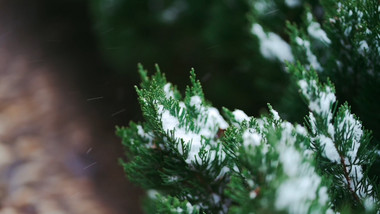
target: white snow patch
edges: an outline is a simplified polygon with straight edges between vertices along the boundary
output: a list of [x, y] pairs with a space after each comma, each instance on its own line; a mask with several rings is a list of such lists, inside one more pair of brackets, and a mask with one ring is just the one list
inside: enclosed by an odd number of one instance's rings
[[166, 98], [174, 98], [174, 93], [171, 89], [171, 85], [172, 84], [168, 83], [166, 85], [165, 83], [164, 89], [163, 89], [165, 93]]
[[223, 166], [223, 167], [218, 175], [219, 176], [216, 176], [215, 180], [219, 180], [221, 178], [227, 173], [231, 170], [226, 166]]
[[301, 1], [299, 0], [285, 0], [285, 3], [288, 7], [293, 8], [300, 6], [301, 6]]
[[358, 181], [362, 180], [363, 176], [363, 173], [361, 165], [352, 165], [351, 168], [350, 176], [356, 179], [356, 181]]
[[350, 9], [348, 15], [351, 16], [353, 15], [353, 11], [351, 10]]
[[277, 210], [286, 210], [290, 213], [300, 214], [307, 213], [314, 200], [318, 198], [319, 202], [327, 202], [328, 197], [325, 191], [320, 187], [321, 179], [317, 173], [316, 175], [315, 169], [307, 160], [308, 156], [305, 157], [294, 145], [296, 141], [294, 134], [294, 127], [290, 124], [285, 123], [281, 125], [283, 129], [280, 142], [276, 146], [279, 155], [279, 159], [282, 165], [284, 174], [288, 175], [288, 179], [282, 182], [278, 189], [277, 188], [275, 206]]
[[324, 136], [326, 135], [321, 135], [317, 137], [319, 137], [319, 141], [322, 148], [323, 146], [323, 153], [330, 161], [338, 163], [340, 162], [340, 156], [335, 146], [333, 140], [332, 142], [331, 138]]
[[348, 141], [351, 137], [352, 141], [351, 150], [348, 151], [347, 154], [351, 161], [352, 162], [356, 159], [357, 153], [360, 146], [360, 141], [363, 135], [362, 125], [360, 121], [355, 119], [353, 115], [347, 110], [346, 109], [345, 114], [343, 119], [338, 125], [338, 129], [343, 135], [344, 141]]
[[327, 187], [324, 186], [320, 188], [318, 192], [318, 200], [320, 204], [320, 205], [324, 206], [322, 205], [326, 205], [327, 201], [328, 203], [329, 197], [327, 191], [328, 190]]
[[363, 40], [359, 42], [359, 48], [358, 50], [360, 54], [364, 56], [366, 51], [370, 50], [369, 49], [369, 47], [366, 41], [364, 40]]
[[[171, 115], [169, 111], [167, 110], [163, 110], [162, 113], [161, 119], [162, 123], [162, 126], [165, 131], [172, 130], [174, 130], [174, 128], [178, 128], [179, 124], [179, 122], [177, 118]], [[163, 106], [161, 106], [162, 108], [163, 109]]]
[[319, 97], [314, 100], [313, 101], [309, 100], [309, 108], [310, 110], [315, 112], [320, 115], [328, 115], [331, 111], [331, 107], [336, 100], [335, 94], [330, 91], [332, 90], [325, 92], [320, 92]]
[[296, 128], [296, 132], [301, 135], [306, 136], [308, 135], [306, 134], [308, 134], [306, 129], [302, 126], [298, 124], [297, 124], [295, 128]]
[[[346, 153], [345, 163], [347, 166], [349, 173], [350, 181], [349, 186], [350, 184], [351, 189], [355, 190], [358, 195], [362, 197], [366, 197], [366, 193], [364, 192], [362, 188], [358, 188], [359, 183], [363, 180], [363, 171], [362, 166], [357, 164], [357, 154], [360, 147], [360, 142], [363, 135], [362, 125], [359, 120], [355, 119], [354, 115], [349, 112], [347, 109], [344, 113], [343, 118], [339, 118], [337, 126], [337, 130], [334, 130], [334, 126], [329, 122], [332, 117], [331, 113], [328, 114], [328, 132], [331, 137], [328, 137], [324, 135], [318, 135], [317, 138], [320, 142], [321, 146], [324, 147], [323, 152], [325, 156], [333, 162], [340, 163], [340, 156], [334, 145], [333, 141], [335, 132], [342, 133], [343, 139], [343, 143], [350, 144], [346, 146], [351, 149], [349, 149]], [[310, 116], [310, 122], [312, 125], [315, 124], [314, 119]]]
[[151, 142], [153, 139], [153, 135], [151, 134], [146, 133], [143, 129], [141, 125], [137, 125], [137, 131], [138, 135], [146, 139], [149, 139]]
[[243, 144], [247, 149], [250, 146], [255, 147], [260, 145], [261, 143], [262, 138], [259, 133], [258, 133], [253, 129], [249, 129], [245, 130], [242, 137], [243, 137]]
[[207, 114], [207, 122], [205, 127], [208, 127], [209, 129], [213, 127], [218, 127], [221, 129], [227, 129], [229, 125], [228, 124], [220, 114], [218, 110], [216, 108], [212, 107], [211, 107], [206, 110]]
[[373, 211], [375, 208], [375, 204], [374, 200], [370, 198], [366, 198], [364, 201], [364, 206], [367, 212], [368, 211]]
[[294, 126], [290, 123], [286, 121], [281, 124], [282, 129], [283, 127], [282, 134], [279, 144], [281, 145], [290, 144], [288, 145], [293, 145], [296, 139], [294, 133], [293, 135]]
[[326, 44], [331, 44], [331, 41], [327, 36], [326, 32], [323, 30], [321, 28], [320, 24], [317, 22], [312, 21], [308, 27], [307, 30], [309, 35], [314, 38], [321, 41]]
[[334, 127], [332, 123], [329, 123], [328, 126], [328, 132], [332, 140], [334, 140], [335, 135], [335, 131]]
[[233, 167], [233, 171], [236, 172], [240, 172], [239, 168], [235, 165]]
[[310, 89], [313, 88], [317, 87], [316, 81], [314, 80], [309, 81], [309, 83], [304, 79], [302, 79], [298, 81], [298, 85], [300, 86], [301, 92], [306, 98], [307, 100], [311, 100], [312, 96], [311, 98], [311, 93]]
[[258, 11], [260, 12], [266, 10], [268, 6], [268, 4], [262, 1], [255, 1], [254, 4], [254, 8]]
[[350, 34], [352, 30], [352, 26], [349, 26], [345, 29], [344, 34], [347, 38]]
[[325, 91], [319, 91], [319, 94], [315, 97], [312, 96], [312, 91], [314, 91], [309, 89], [314, 89], [318, 90], [318, 88], [316, 80], [312, 80], [308, 82], [307, 81], [302, 79], [298, 81], [298, 86], [299, 84], [302, 93], [305, 97], [308, 100], [309, 104], [308, 106], [310, 110], [320, 115], [326, 116], [325, 115], [329, 116], [331, 112], [331, 107], [336, 100], [336, 97], [334, 93], [333, 94], [333, 89], [327, 86], [326, 85]]
[[300, 37], [296, 37], [296, 43], [299, 45], [304, 47], [306, 51], [306, 55], [311, 66], [318, 71], [323, 71], [323, 69], [319, 62], [318, 61], [316, 56], [312, 53], [310, 43], [309, 41], [301, 39]]
[[175, 176], [169, 176], [168, 179], [169, 182], [175, 182], [179, 180], [179, 176], [173, 175]]
[[[200, 149], [205, 145], [205, 139], [211, 139], [210, 145], [205, 150], [209, 152], [210, 158], [210, 164], [218, 155], [218, 160], [222, 161], [225, 157], [224, 151], [219, 148], [217, 152], [216, 148], [217, 143], [214, 139], [219, 129], [225, 129], [229, 126], [227, 123], [219, 113], [217, 109], [213, 107], [206, 107], [202, 105], [202, 99], [198, 96], [193, 96], [190, 100], [190, 105], [195, 106], [198, 110], [200, 115], [195, 120], [195, 126], [193, 130], [191, 130], [184, 124], [180, 124], [180, 121], [161, 105], [158, 105], [158, 112], [161, 116], [162, 129], [166, 132], [172, 131], [175, 139], [182, 140], [185, 146], [190, 145], [188, 156], [185, 161], [189, 164], [196, 162], [203, 164], [199, 156]], [[183, 155], [183, 149], [180, 141], [177, 146], [178, 151]], [[186, 110], [186, 106], [183, 103], [179, 114]]]
[[157, 190], [152, 189], [148, 189], [150, 190], [147, 190], [147, 194], [150, 199], [156, 199], [158, 194], [159, 194]]
[[306, 94], [308, 99], [311, 97], [307, 94], [309, 94], [308, 91], [308, 82], [307, 84], [306, 80], [302, 79], [298, 81], [298, 85], [300, 86], [301, 90], [301, 91], [306, 97]]
[[284, 169], [284, 171], [288, 176], [292, 177], [297, 175], [302, 159], [302, 157], [298, 151], [292, 146], [285, 146], [287, 147], [283, 147], [280, 152], [281, 152], [280, 157], [279, 157]]
[[186, 106], [184, 102], [179, 102], [179, 105], [180, 109], [178, 115], [182, 115], [185, 110], [186, 110]]
[[251, 119], [241, 110], [235, 109], [237, 110], [235, 110], [232, 112], [236, 121], [239, 121], [237, 122], [242, 123], [245, 119], [245, 121], [249, 121]]
[[266, 16], [273, 13], [277, 11], [276, 5], [273, 1], [261, 0], [255, 0], [253, 3], [253, 5], [258, 14], [258, 15], [262, 16]]
[[317, 133], [316, 122], [316, 118], [315, 118], [313, 113], [311, 112], [309, 112], [309, 120], [311, 127], [312, 130], [311, 130], [313, 134], [316, 134]]
[[252, 26], [251, 32], [257, 36], [260, 42], [260, 50], [262, 55], [266, 58], [272, 60], [286, 61], [293, 62], [294, 60], [289, 44], [284, 41], [281, 37], [274, 33], [273, 32], [265, 33], [261, 25], [260, 25], [256, 23]]
[[360, 24], [363, 17], [364, 13], [363, 12], [358, 10], [357, 12], [356, 10], [358, 18], [358, 21]]
[[309, 149], [304, 149], [303, 155], [307, 158], [308, 158], [312, 157], [315, 152], [313, 150]]
[[258, 123], [259, 130], [264, 130], [265, 127], [264, 126], [267, 122], [267, 121], [266, 117], [262, 117], [264, 118], [260, 118], [256, 119], [257, 125]]
[[316, 197], [316, 193], [318, 188], [321, 181], [320, 177], [314, 173], [308, 174], [284, 181], [280, 186], [277, 191], [276, 197], [275, 206], [278, 210], [282, 210], [287, 209], [289, 213], [300, 214], [308, 213], [308, 211], [312, 202]]
[[[178, 119], [171, 115], [169, 111], [167, 110], [163, 110], [161, 120], [164, 131], [174, 131], [174, 137], [177, 139], [181, 139], [184, 141], [185, 145], [190, 144], [191, 144], [189, 154], [187, 160], [186, 158], [186, 162], [190, 164], [193, 160], [194, 162], [197, 157], [201, 146], [201, 135], [194, 133], [195, 132], [186, 131], [184, 127], [179, 127], [179, 123]], [[181, 143], [178, 143], [178, 150], [182, 155], [183, 149]]]
[[221, 200], [220, 196], [217, 194], [214, 193], [211, 195], [213, 200], [214, 204], [219, 204], [219, 203]]
[[252, 190], [249, 195], [250, 199], [252, 199], [256, 198], [257, 194], [256, 191]]
[[279, 121], [280, 119], [280, 117], [277, 111], [273, 109], [270, 109], [271, 114], [273, 115], [273, 119], [276, 121]]
[[202, 99], [198, 96], [195, 96], [191, 97], [190, 101], [190, 105], [196, 107], [198, 109], [200, 109], [202, 103]]
[[250, 188], [253, 188], [255, 183], [254, 182], [252, 179], [247, 179], [247, 181], [246, 181]]
[[193, 213], [194, 208], [188, 201], [186, 205], [187, 211], [189, 213]]
[[145, 132], [142, 127], [141, 125], [137, 125], [137, 134], [143, 138], [147, 140], [148, 140], [148, 144], [146, 146], [147, 148], [151, 148], [153, 145], [153, 135], [151, 132], [150, 134]]
[[338, 5], [338, 12], [340, 12], [341, 11], [343, 7], [342, 2], [338, 2], [337, 7]]

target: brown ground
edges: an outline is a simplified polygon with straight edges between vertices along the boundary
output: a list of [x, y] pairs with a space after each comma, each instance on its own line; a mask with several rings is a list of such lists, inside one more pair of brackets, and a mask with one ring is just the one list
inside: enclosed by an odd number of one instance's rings
[[122, 154], [120, 140], [113, 135], [114, 123], [105, 120], [96, 107], [96, 103], [102, 98], [92, 99], [81, 92], [80, 79], [68, 74], [74, 74], [82, 69], [100, 69], [97, 56], [85, 50], [68, 48], [75, 44], [74, 39], [83, 35], [71, 28], [70, 22], [63, 18], [50, 20], [47, 25], [38, 25], [41, 21], [39, 5], [44, 5], [43, 1], [26, 1], [10, 0], [0, 2], [0, 214], [26, 213], [35, 214], [58, 214], [65, 213], [76, 214], [89, 213], [93, 214], [114, 213], [141, 213], [139, 202], [140, 191], [127, 182], [117, 160]]

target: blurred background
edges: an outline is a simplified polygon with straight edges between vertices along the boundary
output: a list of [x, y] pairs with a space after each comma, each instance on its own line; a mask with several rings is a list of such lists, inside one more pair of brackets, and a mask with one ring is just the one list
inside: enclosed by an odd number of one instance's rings
[[88, 1], [74, 0], [55, 1], [43, 0], [29, 1], [15, 0], [0, 0], [0, 213], [49, 213], [141, 213], [140, 204], [141, 191], [129, 183], [117, 161], [124, 154], [120, 141], [114, 134], [115, 125], [127, 125], [129, 120], [140, 120], [133, 85], [138, 83], [137, 79], [121, 78], [115, 69], [103, 60], [93, 27]]
[[[258, 41], [251, 33], [252, 22], [257, 21], [288, 42], [285, 20], [301, 23], [302, 5], [288, 4], [295, 1], [278, 1], [274, 7], [269, 0], [191, 0], [63, 0], [59, 1], [43, 0], [0, 0], [0, 214], [31, 213], [141, 213], [142, 190], [128, 182], [117, 160], [123, 157], [124, 152], [119, 139], [115, 135], [115, 126], [127, 126], [129, 122], [142, 120], [134, 86], [140, 84], [136, 64], [141, 63], [153, 74], [156, 62], [170, 81], [177, 85], [182, 92], [188, 83], [189, 71], [194, 68], [203, 86], [206, 98], [217, 108], [242, 109], [249, 115], [257, 116], [266, 111], [266, 103], [271, 103], [280, 113], [282, 117], [291, 121], [302, 123], [306, 109], [298, 97], [294, 88], [289, 85], [290, 80], [281, 61], [262, 58]], [[317, 1], [308, 1], [318, 19], [323, 15]]]

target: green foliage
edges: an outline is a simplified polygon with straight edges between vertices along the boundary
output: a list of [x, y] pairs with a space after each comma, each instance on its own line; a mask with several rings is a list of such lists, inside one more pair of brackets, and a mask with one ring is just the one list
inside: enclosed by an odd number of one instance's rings
[[[156, 65], [157, 73], [150, 77], [140, 64], [139, 71], [142, 81], [141, 86], [136, 88], [144, 119], [142, 123], [130, 123], [129, 127], [117, 128], [117, 134], [122, 138], [129, 161], [121, 161], [128, 178], [146, 189], [159, 193], [148, 199], [147, 212], [158, 213], [363, 213], [380, 213], [380, 202], [375, 173], [378, 150], [379, 119], [375, 113], [380, 107], [375, 98], [378, 94], [380, 63], [379, 54], [380, 4], [377, 0], [361, 1], [340, 1], [324, 0], [320, 3], [312, 1], [304, 8], [301, 1], [257, 1], [252, 2], [249, 18], [252, 25], [251, 32], [257, 45], [253, 55], [258, 54], [246, 68], [258, 67], [255, 86], [284, 89], [274, 81], [269, 83], [260, 79], [260, 69], [272, 68], [267, 76], [272, 76], [274, 71], [286, 71], [275, 77], [288, 74], [292, 81], [280, 106], [282, 116], [293, 121], [305, 121], [304, 125], [288, 123], [269, 104], [268, 113], [255, 118], [247, 116], [243, 111], [223, 109], [223, 117], [205, 98], [200, 81], [196, 77], [194, 70], [190, 71], [190, 83], [183, 97], [177, 87], [168, 82]], [[214, 41], [227, 42], [227, 38], [238, 41], [234, 51], [226, 47], [225, 51], [239, 52], [235, 57], [246, 60], [242, 46], [252, 44], [247, 40], [235, 40], [239, 34], [229, 37], [230, 32], [216, 36], [215, 32], [233, 30], [228, 25], [221, 27], [218, 17], [230, 10], [231, 19], [238, 18], [239, 9], [230, 5], [245, 5], [240, 8], [246, 10], [247, 2], [239, 1], [229, 4], [225, 2], [205, 2], [169, 1], [160, 6], [153, 6], [152, 16], [140, 16], [148, 30], [147, 23], [158, 23], [162, 28], [198, 26], [203, 34], [193, 41]], [[219, 98], [230, 92], [237, 97], [241, 94], [224, 86], [231, 76], [224, 75], [220, 80]], [[170, 21], [165, 18], [166, 9], [181, 8], [180, 6], [170, 7], [181, 2], [188, 6]], [[222, 51], [215, 57], [227, 61], [220, 64], [223, 69], [232, 69], [227, 65], [232, 59]], [[131, 4], [138, 9], [146, 10], [147, 2], [131, 2], [118, 4]], [[274, 91], [265, 90], [255, 100], [270, 96]], [[304, 20], [301, 24], [295, 14], [304, 13]], [[373, 141], [371, 132], [366, 130], [363, 124], [375, 131]], [[356, 112], [364, 119], [363, 123], [351, 112]], [[169, 48], [176, 42], [159, 44]], [[139, 30], [133, 29], [131, 35], [140, 35]], [[237, 81], [238, 88], [249, 83]], [[200, 17], [192, 17], [192, 12], [199, 12]], [[337, 99], [347, 101], [342, 105], [337, 104]], [[245, 21], [240, 30], [247, 32]], [[208, 19], [203, 19], [207, 14], [216, 15]], [[325, 13], [318, 13], [323, 5]], [[147, 54], [156, 52], [146, 48]], [[172, 63], [178, 56], [171, 56]], [[189, 27], [186, 35], [192, 35]], [[143, 51], [147, 46], [141, 42]], [[203, 20], [210, 20], [205, 26]], [[206, 70], [216, 70], [207, 66]], [[186, 41], [185, 46], [193, 43]], [[273, 65], [264, 65], [271, 61]], [[113, 5], [112, 10], [119, 8]], [[353, 104], [352, 110], [348, 103]], [[203, 58], [203, 53], [197, 56]]]
[[[375, 0], [369, 1], [344, 1], [340, 2], [334, 6], [335, 10], [326, 10], [326, 20], [330, 20], [326, 24], [326, 33], [331, 38], [333, 46], [328, 50], [331, 52], [331, 58], [329, 58], [325, 76], [329, 76], [336, 85], [338, 90], [337, 91], [338, 96], [352, 104], [354, 109], [369, 128], [373, 130], [378, 145], [379, 144], [380, 134], [380, 129], [378, 123], [380, 120], [379, 114], [372, 114], [380, 107], [380, 103], [375, 99], [380, 93], [379, 87], [380, 83], [380, 2]], [[326, 4], [331, 4], [331, 2], [326, 1]]]
[[218, 136], [219, 129], [226, 128], [227, 124], [219, 114], [217, 110], [204, 101], [204, 96], [200, 83], [196, 79], [194, 71], [191, 72], [191, 87], [187, 87], [186, 95], [182, 102], [180, 94], [171, 84], [166, 82], [165, 76], [158, 71], [151, 79], [140, 65], [140, 71], [143, 81], [141, 85], [137, 90], [142, 111], [146, 122], [142, 124], [131, 123], [129, 128], [118, 128], [117, 133], [123, 140], [123, 144], [128, 148], [134, 147], [127, 152], [131, 162], [122, 162], [125, 170], [131, 180], [148, 189], [155, 189], [163, 194], [170, 195], [182, 201], [187, 200], [192, 204], [198, 204], [199, 209], [211, 211], [221, 210], [224, 203], [223, 187], [227, 182], [225, 175], [227, 167], [223, 167], [228, 161], [222, 149], [222, 144]]
[[[304, 22], [299, 28], [294, 24], [289, 24], [288, 26], [293, 54], [298, 59], [301, 64], [307, 68], [311, 66], [318, 71], [318, 75], [324, 80], [329, 79], [334, 82], [337, 96], [341, 100], [349, 102], [352, 106], [352, 109], [359, 115], [366, 127], [373, 130], [373, 143], [369, 146], [378, 146], [380, 137], [379, 123], [380, 119], [379, 114], [374, 114], [380, 107], [380, 103], [374, 98], [379, 96], [380, 74], [380, 31], [380, 13], [379, 11], [380, 5], [379, 1], [374, 0], [366, 1], [335, 1], [325, 0], [320, 2], [324, 6], [325, 14], [321, 23], [316, 21], [310, 9], [306, 11]], [[297, 118], [299, 114], [289, 108], [286, 111], [290, 118]], [[379, 174], [379, 169], [380, 163], [378, 160], [376, 166], [371, 169], [372, 176]], [[287, 94], [287, 99], [292, 100], [298, 95], [294, 94]], [[294, 109], [300, 108], [293, 104]]]
[[161, 195], [158, 194], [154, 196], [154, 204], [151, 208], [151, 212], [154, 213], [167, 213], [172, 214], [181, 213], [198, 214], [199, 210], [198, 209], [193, 207], [190, 203], [185, 200], [186, 201], [180, 201], [178, 198], [169, 196], [165, 197]]
[[157, 69], [155, 76], [149, 77], [140, 65], [140, 72], [143, 82], [137, 90], [145, 121], [141, 124], [131, 123], [128, 128], [118, 128], [117, 134], [123, 139], [130, 162], [121, 161], [129, 178], [149, 190], [154, 189], [160, 196], [150, 198], [152, 206], [148, 211], [162, 213], [191, 213], [195, 212], [216, 213], [245, 213], [252, 212], [265, 213], [269, 212], [282, 213], [319, 213], [376, 211], [379, 206], [378, 192], [372, 180], [368, 177], [366, 168], [371, 167], [376, 156], [375, 152], [369, 148], [369, 133], [363, 129], [360, 121], [351, 113], [347, 104], [342, 105], [335, 114], [335, 97], [333, 83], [321, 84], [315, 71], [306, 69], [300, 64], [289, 64], [288, 69], [298, 81], [300, 91], [310, 111], [307, 121], [309, 131], [300, 125], [293, 125], [281, 119], [276, 111], [269, 105], [270, 115], [263, 115], [259, 118], [248, 117], [243, 111], [224, 109], [225, 121], [215, 108], [205, 101], [201, 85], [192, 70], [190, 75], [191, 86], [186, 88], [186, 96], [182, 99], [176, 88], [166, 81], [165, 76]]
[[[237, 168], [227, 191], [234, 203], [230, 210], [231, 213], [247, 213], [251, 212], [262, 213], [274, 212], [295, 213], [306, 213], [311, 211], [323, 213], [328, 209], [326, 189], [320, 177], [314, 171], [314, 158], [310, 150], [310, 141], [303, 135], [307, 132], [298, 125], [294, 127], [289, 123], [281, 121], [278, 117], [277, 113], [270, 108], [273, 116], [257, 119], [251, 118], [250, 122], [244, 121], [236, 128], [230, 128], [236, 130], [234, 136], [243, 139], [239, 141], [230, 137], [225, 138], [227, 145], [238, 142], [243, 142], [243, 145], [239, 145], [237, 150], [230, 152], [235, 158]], [[312, 195], [319, 195], [316, 197]]]
[[[349, 204], [354, 208], [358, 209], [364, 205], [366, 200], [372, 200], [379, 196], [375, 189], [376, 183], [368, 179], [368, 166], [372, 166], [377, 156], [376, 150], [370, 148], [370, 133], [362, 127], [362, 123], [351, 112], [350, 108], [347, 103], [340, 106], [335, 114], [336, 105], [334, 105], [336, 100], [335, 95], [335, 90], [330, 80], [324, 85], [320, 85], [316, 71], [309, 71], [299, 64], [289, 66], [289, 70], [299, 77], [298, 84], [300, 88], [301, 94], [305, 100], [310, 110], [307, 123], [311, 133], [313, 147], [318, 151], [319, 168], [324, 174], [329, 176], [336, 185], [332, 186], [331, 191], [335, 198], [345, 199], [333, 201], [336, 206], [340, 207]], [[346, 187], [349, 183], [349, 188]], [[367, 168], [365, 171], [363, 167]]]
[[[335, 85], [336, 94], [339, 99], [350, 103], [354, 112], [362, 119], [365, 126], [373, 131], [373, 138], [370, 147], [378, 146], [380, 137], [379, 114], [374, 114], [379, 108], [380, 103], [374, 98], [379, 96], [380, 74], [379, 59], [380, 51], [379, 38], [380, 21], [379, 2], [375, 0], [365, 1], [337, 1], [325, 0], [321, 2], [324, 13], [320, 13], [321, 9], [320, 5], [314, 3], [308, 4], [304, 13], [302, 23], [288, 22], [287, 27], [293, 57], [307, 69], [312, 68], [318, 72], [318, 76], [323, 80], [330, 79]], [[295, 80], [288, 88], [278, 108], [282, 116], [291, 121], [301, 121], [306, 109], [300, 103]], [[256, 17], [252, 22], [262, 24], [264, 29], [275, 32], [281, 35], [281, 31]], [[376, 177], [380, 172], [380, 161], [376, 159], [376, 163], [370, 171], [371, 177]], [[282, 3], [269, 1], [270, 8], [279, 8]]]

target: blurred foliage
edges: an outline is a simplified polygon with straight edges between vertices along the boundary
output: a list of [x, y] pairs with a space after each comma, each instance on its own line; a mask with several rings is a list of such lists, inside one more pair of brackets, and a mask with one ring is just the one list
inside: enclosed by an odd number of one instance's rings
[[276, 105], [281, 98], [284, 90], [288, 83], [288, 76], [283, 70], [283, 65], [279, 62], [266, 60], [261, 56], [257, 39], [250, 31], [252, 19], [259, 19], [275, 29], [286, 40], [285, 28], [285, 20], [300, 22], [301, 7], [288, 9], [284, 3], [281, 8], [259, 16], [255, 16], [253, 2], [245, 0], [227, 0], [211, 1], [195, 0], [191, 1], [183, 0], [116, 0], [112, 1], [100, 0], [91, 1], [92, 14], [95, 21], [94, 27], [99, 39], [101, 48], [105, 57], [121, 74], [136, 79], [136, 66], [140, 61], [151, 70], [156, 62], [168, 75], [172, 81], [179, 83], [180, 88], [184, 88], [184, 84], [188, 77], [188, 71], [194, 67], [202, 82], [207, 95], [217, 107], [225, 106], [231, 108], [240, 108], [253, 115], [258, 115], [259, 111], [266, 107], [266, 103], [270, 102]]
[[[138, 79], [136, 69], [137, 64], [141, 62], [150, 70], [154, 70], [154, 64], [158, 63], [163, 71], [170, 77], [170, 81], [179, 83], [179, 88], [184, 88], [188, 75], [189, 70], [194, 67], [203, 85], [206, 94], [216, 107], [240, 108], [252, 115], [259, 115], [260, 111], [265, 111], [266, 103], [271, 103], [285, 119], [302, 123], [307, 109], [303, 106], [294, 85], [289, 84], [289, 75], [285, 72], [282, 62], [265, 59], [260, 52], [260, 45], [256, 36], [251, 33], [252, 23], [259, 23], [266, 31], [275, 33], [289, 43], [287, 21], [301, 27], [305, 26], [305, 4], [319, 23], [326, 23], [325, 12], [318, 0], [303, 1], [275, 0], [213, 0], [209, 1], [195, 0], [94, 0], [89, 3], [94, 22], [94, 29], [97, 35], [100, 48], [106, 60], [118, 73], [114, 75], [129, 79], [137, 85]], [[356, 75], [347, 75], [347, 72], [327, 72], [320, 77], [325, 80], [327, 76], [331, 78], [337, 89], [337, 95], [340, 100], [351, 102], [354, 111], [363, 119], [364, 125], [371, 129], [375, 130], [374, 136], [379, 139], [378, 116], [374, 117], [371, 112], [376, 111], [378, 105], [377, 100], [370, 98], [378, 95], [378, 80], [368, 77], [358, 79]], [[363, 61], [350, 60], [350, 54], [338, 54], [345, 51], [339, 45], [333, 49], [341, 62], [357, 71], [363, 66]], [[327, 29], [332, 34], [339, 35], [343, 34], [338, 29]], [[327, 52], [315, 49], [318, 56], [322, 56]], [[327, 13], [331, 15], [335, 8], [330, 6]], [[327, 63], [331, 65], [336, 60], [330, 59]], [[291, 6], [291, 2], [300, 2], [300, 4]], [[372, 15], [378, 18], [378, 13]]]

